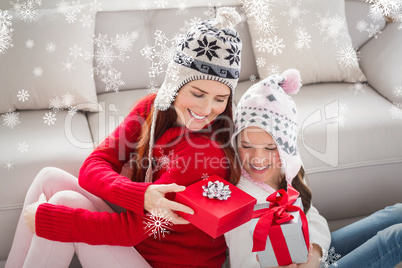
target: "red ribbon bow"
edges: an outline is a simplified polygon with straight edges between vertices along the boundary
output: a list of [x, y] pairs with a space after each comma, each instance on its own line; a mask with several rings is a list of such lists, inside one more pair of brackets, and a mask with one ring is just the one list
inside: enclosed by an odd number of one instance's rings
[[[299, 211], [302, 222], [302, 229], [307, 248], [309, 247], [309, 239], [307, 218], [300, 207], [292, 205], [299, 196], [299, 192], [290, 185], [288, 185], [288, 191], [281, 189], [268, 196], [266, 200], [270, 203], [269, 208], [260, 209], [253, 212], [252, 218], [259, 218], [253, 234], [253, 252], [265, 250], [267, 238], [273, 236], [277, 239], [282, 239], [283, 242], [276, 251], [274, 246], [275, 254], [278, 258], [278, 265], [287, 265], [291, 263], [291, 258], [282, 234], [276, 234], [270, 233], [271, 226], [281, 224], [289, 221], [293, 219], [293, 216], [289, 212]], [[279, 261], [280, 259], [285, 261]]]

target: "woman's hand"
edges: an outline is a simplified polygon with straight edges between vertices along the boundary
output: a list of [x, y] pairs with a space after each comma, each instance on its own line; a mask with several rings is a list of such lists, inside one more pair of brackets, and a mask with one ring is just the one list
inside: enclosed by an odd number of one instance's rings
[[186, 186], [180, 186], [175, 183], [171, 184], [152, 184], [149, 186], [147, 188], [144, 195], [144, 209], [152, 214], [158, 210], [166, 211], [165, 218], [174, 224], [188, 224], [189, 222], [183, 218], [177, 215], [174, 211], [179, 211], [190, 214], [194, 214], [194, 211], [190, 208], [180, 203], [168, 200], [165, 196], [166, 193], [175, 192], [180, 192], [185, 190]]
[[33, 235], [35, 232], [35, 218], [36, 212], [40, 204], [45, 203], [47, 202], [46, 197], [44, 193], [42, 193], [39, 198], [38, 201], [29, 205], [25, 208], [24, 216], [25, 222], [28, 228]]

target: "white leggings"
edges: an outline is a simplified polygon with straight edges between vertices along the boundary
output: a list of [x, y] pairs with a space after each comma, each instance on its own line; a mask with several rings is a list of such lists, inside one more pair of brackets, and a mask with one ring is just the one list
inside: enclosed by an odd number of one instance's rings
[[95, 246], [82, 243], [66, 243], [53, 241], [42, 238], [32, 234], [27, 227], [23, 216], [25, 207], [37, 201], [41, 193], [44, 193], [49, 203], [67, 206], [74, 208], [83, 208], [92, 211], [101, 211], [114, 212], [103, 200], [88, 192], [79, 186], [77, 178], [59, 168], [48, 167], [41, 170], [34, 180], [27, 193], [24, 204], [24, 207], [20, 217], [11, 249], [6, 264], [5, 268], [36, 267], [50, 267], [54, 268], [63, 267], [68, 267], [75, 252], [76, 253], [83, 267], [103, 267], [108, 268], [113, 267], [151, 267], [137, 251], [134, 247], [109, 246], [107, 245]]

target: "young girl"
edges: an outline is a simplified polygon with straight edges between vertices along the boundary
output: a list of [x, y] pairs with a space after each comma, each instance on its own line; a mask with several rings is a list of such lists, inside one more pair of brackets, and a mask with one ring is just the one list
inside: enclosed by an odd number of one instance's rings
[[[242, 174], [238, 187], [242, 189], [257, 199], [257, 203], [265, 203], [268, 196], [278, 189], [285, 189], [290, 183], [300, 194], [309, 225], [310, 241], [309, 257], [307, 263], [289, 265], [288, 267], [319, 267], [322, 250], [328, 251], [329, 247], [333, 246], [342, 257], [337, 261], [338, 267], [393, 267], [402, 260], [401, 256], [402, 234], [402, 206], [398, 204], [376, 213], [362, 220], [345, 227], [330, 234], [328, 226], [326, 221], [311, 204], [311, 192], [304, 182], [304, 172], [297, 146], [298, 124], [297, 110], [293, 100], [287, 93], [292, 94], [297, 93], [301, 85], [299, 72], [295, 70], [288, 70], [281, 75], [273, 75], [252, 86], [242, 97], [237, 107], [235, 115], [235, 131], [231, 141], [237, 150], [242, 169]], [[249, 231], [250, 221], [224, 235], [229, 249], [231, 268], [240, 267], [260, 267], [256, 254], [252, 252], [253, 242]]]
[[[184, 190], [186, 186], [195, 182], [205, 175], [219, 174], [235, 185], [241, 175], [234, 164], [235, 154], [231, 146], [224, 146], [231, 132], [232, 120], [232, 96], [239, 77], [241, 41], [233, 27], [241, 17], [231, 8], [223, 8], [217, 11], [217, 18], [199, 23], [190, 30], [183, 41], [178, 45], [163, 84], [157, 95], [152, 94], [141, 100], [122, 123], [87, 159], [80, 170], [79, 185], [76, 178], [60, 169], [48, 168], [38, 174], [28, 192], [25, 202], [27, 228], [21, 215], [11, 252], [6, 267], [66, 267], [75, 251], [85, 267], [148, 267], [147, 261], [154, 267], [220, 267], [224, 260], [226, 247], [223, 236], [213, 239], [190, 224], [180, 225], [188, 222], [176, 215], [173, 210], [193, 213], [192, 209], [165, 198], [165, 194]], [[144, 211], [155, 213], [155, 209], [162, 209], [165, 217], [173, 222], [172, 231], [159, 241], [148, 237], [146, 230], [147, 222]], [[127, 212], [115, 213], [99, 197], [122, 207]], [[134, 159], [131, 173], [127, 177], [120, 174], [124, 166], [130, 159]], [[135, 247], [90, 246], [103, 244]], [[28, 229], [37, 234], [32, 236]], [[89, 190], [94, 196], [83, 189]]]

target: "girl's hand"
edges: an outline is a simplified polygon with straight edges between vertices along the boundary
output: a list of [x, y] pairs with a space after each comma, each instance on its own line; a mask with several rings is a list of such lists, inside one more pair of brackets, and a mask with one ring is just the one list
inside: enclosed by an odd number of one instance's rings
[[176, 214], [174, 211], [179, 211], [193, 215], [194, 211], [189, 207], [184, 205], [177, 202], [172, 201], [165, 198], [165, 194], [171, 192], [180, 192], [185, 190], [186, 186], [180, 186], [175, 183], [171, 184], [152, 184], [149, 186], [147, 188], [144, 195], [144, 209], [151, 213], [159, 211], [166, 212], [164, 216], [165, 218], [174, 224], [188, 224], [189, 222]]
[[47, 202], [46, 197], [44, 193], [42, 193], [39, 198], [38, 201], [29, 205], [25, 208], [24, 216], [25, 222], [28, 228], [33, 235], [35, 232], [35, 218], [36, 212], [40, 204], [45, 203]]
[[[307, 259], [306, 263], [301, 263], [299, 264], [293, 263], [289, 265], [285, 266], [279, 266], [275, 268], [294, 268], [313, 267], [317, 267], [319, 266], [311, 265], [309, 264], [313, 264], [310, 261], [313, 255], [313, 249], [314, 249], [312, 244], [310, 244], [309, 249], [308, 255], [308, 259]], [[258, 255], [256, 255], [257, 259], [259, 262]]]

